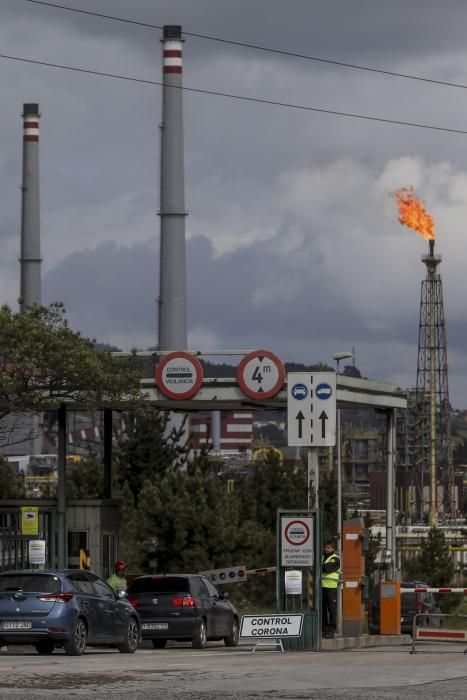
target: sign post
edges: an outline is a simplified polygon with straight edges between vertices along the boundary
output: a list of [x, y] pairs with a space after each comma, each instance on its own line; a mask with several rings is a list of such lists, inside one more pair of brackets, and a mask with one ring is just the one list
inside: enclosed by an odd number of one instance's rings
[[276, 580], [277, 608], [281, 615], [298, 612], [303, 613], [303, 629], [299, 638], [283, 640], [287, 649], [304, 650], [320, 650], [320, 622], [321, 616], [320, 587], [321, 520], [319, 512], [314, 509], [308, 512], [304, 510], [283, 510], [279, 509], [277, 513], [277, 557]]

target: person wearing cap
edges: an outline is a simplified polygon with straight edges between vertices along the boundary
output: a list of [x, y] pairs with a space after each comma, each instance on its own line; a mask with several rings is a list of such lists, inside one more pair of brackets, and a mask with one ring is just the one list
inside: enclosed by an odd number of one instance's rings
[[337, 615], [337, 594], [340, 572], [340, 559], [336, 552], [336, 544], [332, 541], [327, 541], [324, 545], [323, 549], [321, 579], [322, 601], [322, 629], [324, 638], [333, 638], [336, 629]]
[[115, 563], [115, 572], [107, 579], [107, 583], [116, 591], [122, 590], [126, 592], [127, 586], [127, 581], [125, 576], [126, 570], [128, 566], [126, 562], [122, 560], [120, 560]]

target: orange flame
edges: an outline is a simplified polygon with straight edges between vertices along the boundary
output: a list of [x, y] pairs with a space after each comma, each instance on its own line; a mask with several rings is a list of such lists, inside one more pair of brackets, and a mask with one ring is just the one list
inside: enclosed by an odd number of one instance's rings
[[425, 210], [423, 203], [415, 198], [413, 187], [403, 187], [395, 192], [399, 210], [399, 215], [398, 219], [401, 224], [413, 229], [427, 240], [436, 240], [434, 217]]

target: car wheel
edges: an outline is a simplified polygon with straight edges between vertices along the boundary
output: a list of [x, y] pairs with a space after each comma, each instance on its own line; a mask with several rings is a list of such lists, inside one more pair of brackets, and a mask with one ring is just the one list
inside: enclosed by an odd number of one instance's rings
[[154, 648], [159, 649], [165, 648], [167, 641], [166, 639], [152, 639], [152, 644]]
[[37, 652], [42, 655], [52, 654], [55, 648], [55, 644], [49, 640], [41, 640], [34, 645]]
[[235, 617], [232, 622], [231, 630], [229, 635], [224, 638], [224, 642], [225, 646], [230, 647], [235, 647], [238, 645], [239, 637], [239, 628], [238, 621]]
[[85, 622], [82, 618], [78, 618], [75, 623], [71, 637], [71, 639], [64, 642], [63, 646], [66, 654], [74, 656], [79, 656], [83, 654], [85, 650], [87, 642], [87, 630]]
[[205, 621], [201, 620], [192, 638], [192, 647], [194, 648], [201, 649], [205, 647], [207, 642], [207, 635]]
[[138, 647], [140, 634], [139, 631], [139, 626], [137, 620], [133, 617], [131, 617], [128, 623], [127, 630], [124, 642], [118, 646], [118, 650], [122, 653], [134, 653]]

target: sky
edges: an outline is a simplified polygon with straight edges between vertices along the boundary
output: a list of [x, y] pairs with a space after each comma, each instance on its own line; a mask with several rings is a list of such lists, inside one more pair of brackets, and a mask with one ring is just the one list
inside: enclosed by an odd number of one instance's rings
[[[205, 351], [268, 349], [287, 362], [332, 362], [333, 353], [352, 350], [361, 375], [411, 388], [416, 382], [420, 287], [427, 271], [420, 258], [428, 252], [426, 240], [398, 223], [393, 191], [411, 185], [435, 220], [447, 327], [450, 398], [454, 408], [467, 408], [466, 346], [467, 342], [467, 134], [447, 131], [467, 131], [467, 4], [462, 0], [376, 3], [370, 0], [134, 0], [64, 0], [57, 4], [153, 25], [181, 24], [184, 31], [184, 86], [319, 109], [326, 113], [185, 91], [184, 116], [189, 349]], [[161, 82], [161, 30], [50, 7], [25, 0], [0, 0], [0, 84], [2, 88], [0, 131], [0, 300], [16, 310], [19, 288], [20, 202], [23, 103], [40, 102], [41, 239], [44, 304], [62, 300], [73, 329], [123, 350], [157, 345], [159, 150], [161, 87], [5, 59], [5, 55]], [[193, 36], [189, 33], [276, 50], [266, 51]], [[328, 113], [336, 112], [421, 125], [410, 126]], [[283, 55], [282, 51], [321, 60]]]

